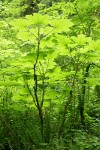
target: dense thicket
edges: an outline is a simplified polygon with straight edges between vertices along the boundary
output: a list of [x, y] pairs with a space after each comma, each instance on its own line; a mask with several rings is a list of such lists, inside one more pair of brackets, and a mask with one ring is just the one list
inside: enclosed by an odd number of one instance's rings
[[100, 96], [100, 24], [99, 20], [100, 18], [99, 1], [95, 0], [46, 0], [2, 0], [0, 3], [0, 46], [0, 150], [44, 150], [42, 149], [51, 150], [99, 150], [100, 148]]

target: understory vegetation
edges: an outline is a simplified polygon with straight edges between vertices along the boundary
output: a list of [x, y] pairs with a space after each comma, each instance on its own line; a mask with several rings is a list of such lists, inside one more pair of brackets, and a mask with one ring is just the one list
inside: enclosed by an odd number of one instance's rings
[[0, 150], [100, 150], [100, 4], [98, 0], [42, 0], [2, 0], [0, 3]]

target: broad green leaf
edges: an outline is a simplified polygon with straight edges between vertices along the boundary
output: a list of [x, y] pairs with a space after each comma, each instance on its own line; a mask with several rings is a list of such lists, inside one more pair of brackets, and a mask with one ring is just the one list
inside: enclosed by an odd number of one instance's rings
[[[52, 27], [48, 24], [49, 25], [44, 28], [41, 28], [40, 32], [42, 36], [48, 37], [53, 34], [53, 27]], [[51, 20], [50, 19], [50, 21], [51, 21]]]
[[26, 30], [30, 29], [34, 27], [37, 27], [43, 25], [47, 25], [49, 23], [49, 19], [50, 17], [46, 15], [42, 15], [38, 13], [34, 13], [33, 15], [28, 15], [24, 18], [21, 18], [15, 19], [9, 23], [13, 26], [13, 28], [16, 30]]
[[[17, 38], [23, 41], [27, 41], [33, 38], [35, 37], [33, 36], [31, 36], [33, 35], [26, 31], [21, 31], [17, 34]], [[35, 40], [34, 39], [34, 41], [35, 41]]]
[[69, 37], [62, 35], [56, 34], [56, 38], [58, 42], [59, 45], [62, 46], [68, 46], [68, 43], [69, 45], [71, 41]]
[[100, 60], [100, 54], [91, 52], [90, 54], [90, 52], [86, 54], [88, 56], [88, 60], [92, 61], [90, 62], [98, 63], [98, 60]]
[[46, 15], [44, 15], [37, 13], [32, 14], [34, 15], [28, 15], [25, 17], [30, 24], [31, 25], [35, 25], [37, 26], [40, 25], [38, 26], [43, 25], [47, 25], [49, 23], [49, 19], [50, 17]]
[[50, 59], [54, 60], [55, 59], [57, 58], [59, 53], [56, 49], [55, 46], [53, 51], [48, 51], [48, 54], [46, 58], [49, 60]]
[[67, 2], [65, 5], [65, 14], [67, 9], [67, 13], [72, 14], [74, 13], [74, 8], [75, 10], [73, 3], [71, 2]]
[[96, 40], [98, 41], [91, 41], [89, 45], [89, 50], [91, 50], [95, 51], [100, 52], [100, 40]]
[[52, 60], [48, 60], [48, 65], [47, 63], [48, 69], [51, 69], [55, 67], [56, 65], [56, 63], [51, 59]]
[[64, 46], [59, 47], [58, 45], [58, 54], [64, 56], [62, 55], [69, 56], [71, 55], [69, 51], [69, 49], [68, 49]]
[[41, 41], [41, 45], [42, 51], [49, 51], [49, 48], [54, 48], [55, 43], [51, 40], [53, 39], [44, 39]]
[[13, 29], [18, 30], [26, 30], [26, 28], [29, 24], [29, 23], [26, 19], [22, 18], [17, 18], [19, 19], [15, 19], [10, 22], [10, 25], [14, 26], [13, 27]]
[[[26, 54], [27, 55], [23, 57], [23, 61], [28, 61], [27, 60], [35, 62], [36, 56], [35, 50], [34, 52]], [[28, 62], [26, 62], [26, 63], [27, 63]]]
[[54, 29], [54, 32], [60, 33], [65, 32], [70, 30], [70, 26], [71, 28], [73, 26], [73, 22], [72, 24], [71, 20], [65, 19], [55, 19], [50, 22], [50, 27], [51, 25]]
[[74, 37], [73, 35], [72, 39], [73, 41], [74, 42], [78, 45], [85, 45], [90, 39], [91, 38], [87, 38], [84, 34], [80, 34], [80, 35], [77, 36], [79, 37]]

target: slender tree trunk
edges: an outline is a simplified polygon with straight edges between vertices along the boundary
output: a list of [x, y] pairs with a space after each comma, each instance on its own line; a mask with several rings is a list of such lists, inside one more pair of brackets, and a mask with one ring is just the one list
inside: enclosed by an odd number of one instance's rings
[[89, 73], [89, 69], [91, 65], [92, 64], [88, 64], [86, 67], [86, 70], [85, 71], [83, 83], [81, 95], [79, 95], [79, 108], [81, 120], [81, 124], [84, 126], [85, 126], [85, 122], [84, 111], [85, 97], [86, 89], [87, 78]]
[[41, 103], [39, 102], [38, 93], [38, 78], [36, 70], [37, 70], [37, 65], [39, 57], [40, 51], [40, 28], [38, 25], [38, 31], [37, 44], [37, 51], [36, 62], [35, 60], [33, 71], [34, 69], [34, 94], [35, 98], [36, 106], [38, 110], [39, 117], [40, 121], [40, 124], [41, 128], [40, 126], [42, 138], [43, 140], [43, 114], [42, 110], [43, 102], [41, 106]]

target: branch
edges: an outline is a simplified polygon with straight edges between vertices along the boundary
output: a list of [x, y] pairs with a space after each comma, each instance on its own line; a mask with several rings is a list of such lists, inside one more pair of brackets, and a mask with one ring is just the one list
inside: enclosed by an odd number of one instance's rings
[[90, 65], [93, 65], [97, 67], [98, 68], [100, 68], [100, 66], [96, 65], [98, 64], [93, 63]]
[[35, 81], [34, 89], [35, 97], [37, 105], [37, 108], [40, 109], [39, 101], [38, 98], [37, 89], [38, 85], [38, 81], [36, 72], [36, 68], [38, 61], [39, 56], [40, 44], [40, 35], [39, 31], [40, 33], [39, 27], [38, 25], [38, 39], [37, 37], [38, 42], [37, 45], [38, 43], [37, 48], [37, 54], [36, 61], [35, 62], [33, 70], [34, 68], [34, 83]]
[[43, 78], [42, 83], [43, 87], [42, 94], [41, 107], [42, 108], [44, 101], [45, 89], [45, 83]]
[[27, 83], [25, 79], [24, 78], [24, 82], [29, 92], [32, 97], [34, 103], [37, 108], [37, 105], [36, 105], [34, 97], [30, 88], [28, 83]]
[[42, 108], [39, 102], [38, 95], [38, 90], [37, 92], [38, 88], [38, 82], [36, 70], [39, 56], [40, 48], [40, 39], [41, 41], [40, 36], [40, 28], [38, 25], [38, 32], [37, 45], [37, 55], [35, 63], [33, 68], [34, 70], [34, 83], [35, 81], [34, 90], [35, 97], [37, 108], [39, 113], [39, 117], [41, 125], [41, 133], [43, 139], [43, 117]]

